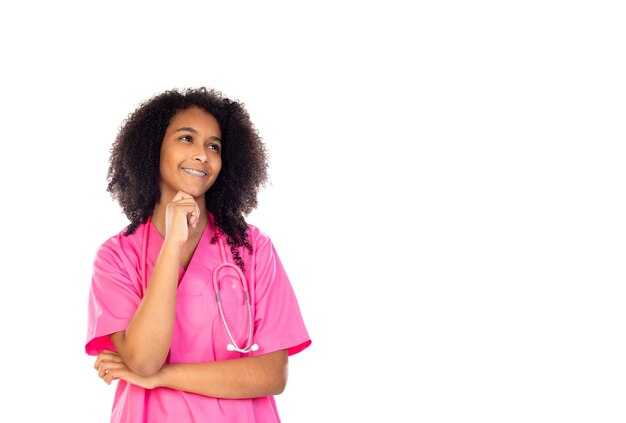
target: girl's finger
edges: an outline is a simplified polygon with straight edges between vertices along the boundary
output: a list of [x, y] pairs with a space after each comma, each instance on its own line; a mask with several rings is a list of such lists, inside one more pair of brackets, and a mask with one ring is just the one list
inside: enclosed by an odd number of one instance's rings
[[102, 378], [106, 377], [110, 372], [124, 367], [125, 366], [121, 363], [109, 362], [104, 362], [98, 372], [98, 377]]
[[190, 195], [182, 191], [178, 191], [173, 198], [173, 201], [179, 201], [188, 199], [192, 199], [193, 201], [193, 196]]
[[94, 369], [99, 370], [101, 366], [103, 361], [106, 361], [123, 362], [122, 357], [117, 353], [111, 351], [105, 350], [99, 354], [95, 362], [94, 363]]
[[113, 369], [109, 371], [101, 378], [109, 385], [110, 385], [113, 380], [115, 380], [119, 379], [117, 369]]
[[188, 220], [190, 225], [194, 228], [196, 227], [198, 222], [199, 222], [199, 208], [196, 203], [194, 208], [188, 215], [189, 216]]

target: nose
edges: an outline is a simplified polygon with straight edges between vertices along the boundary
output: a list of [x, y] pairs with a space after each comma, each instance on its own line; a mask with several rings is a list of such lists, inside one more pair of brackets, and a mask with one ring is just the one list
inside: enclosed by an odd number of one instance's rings
[[206, 150], [203, 145], [199, 145], [201, 146], [196, 147], [192, 155], [192, 159], [198, 161], [202, 162], [206, 162], [207, 160], [207, 154]]

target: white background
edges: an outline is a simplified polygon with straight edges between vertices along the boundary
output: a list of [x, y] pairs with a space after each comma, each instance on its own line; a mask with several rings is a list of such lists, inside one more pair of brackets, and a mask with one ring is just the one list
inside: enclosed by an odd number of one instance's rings
[[622, 422], [626, 419], [625, 308], [626, 203], [625, 199], [626, 17], [618, 1], [256, 2], [38, 2], [5, 2], [0, 8], [2, 155], [2, 258], [0, 379], [4, 385], [0, 421], [108, 421], [114, 388], [99, 381], [84, 348], [91, 265], [97, 246], [127, 223], [105, 189], [109, 150], [123, 119], [142, 101], [169, 88], [210, 86], [245, 104], [270, 153], [271, 184], [262, 191], [259, 208], [247, 219], [271, 236], [294, 285], [313, 345], [291, 359], [287, 391], [276, 399], [284, 422], [404, 421], [425, 422]]

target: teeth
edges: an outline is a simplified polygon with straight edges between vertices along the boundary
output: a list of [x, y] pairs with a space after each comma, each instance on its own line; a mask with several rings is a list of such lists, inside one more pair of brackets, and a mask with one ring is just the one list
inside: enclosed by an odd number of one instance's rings
[[199, 176], [207, 176], [207, 174], [205, 172], [199, 171], [193, 169], [183, 168], [183, 171], [192, 175]]

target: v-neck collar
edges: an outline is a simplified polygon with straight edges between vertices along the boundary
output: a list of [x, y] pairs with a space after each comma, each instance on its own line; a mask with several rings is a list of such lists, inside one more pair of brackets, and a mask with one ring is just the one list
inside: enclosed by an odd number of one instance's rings
[[[207, 247], [210, 245], [210, 240], [213, 235], [212, 222], [210, 217], [202, 232], [199, 240], [188, 264], [186, 269], [179, 263], [179, 284], [186, 274], [193, 270], [197, 266], [198, 257], [205, 255]], [[164, 242], [164, 238], [154, 224], [153, 225], [150, 215], [150, 220], [147, 222], [148, 226], [148, 246], [147, 253], [153, 267], [159, 255]]]

